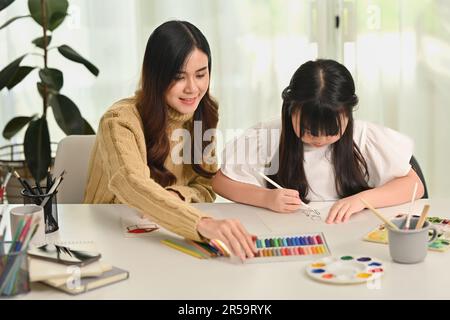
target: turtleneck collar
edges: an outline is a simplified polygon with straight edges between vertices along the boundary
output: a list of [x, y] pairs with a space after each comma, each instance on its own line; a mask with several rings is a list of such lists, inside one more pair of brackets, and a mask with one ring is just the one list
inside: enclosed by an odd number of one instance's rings
[[173, 108], [169, 106], [168, 109], [168, 115], [169, 125], [172, 126], [180, 126], [184, 124], [186, 122], [193, 118], [194, 113], [183, 114], [179, 112]]

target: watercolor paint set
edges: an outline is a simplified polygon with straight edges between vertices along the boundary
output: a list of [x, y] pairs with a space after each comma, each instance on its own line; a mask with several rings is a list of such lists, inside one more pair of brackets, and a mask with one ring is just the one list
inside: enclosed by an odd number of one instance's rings
[[246, 259], [244, 263], [253, 263], [276, 262], [288, 261], [311, 260], [321, 257], [329, 256], [331, 254], [327, 243], [324, 234], [320, 232], [314, 233], [287, 235], [271, 235], [259, 236], [254, 240], [257, 251], [255, 258]]
[[338, 284], [351, 284], [362, 283], [375, 280], [384, 275], [384, 268], [383, 264], [380, 260], [373, 257], [363, 256], [344, 255], [337, 257], [326, 257], [307, 265], [306, 268], [306, 274], [315, 280], [327, 283]]
[[[450, 249], [450, 219], [432, 216], [426, 218], [427, 221], [437, 228], [438, 234], [436, 239], [428, 245], [429, 250], [433, 251], [444, 252]], [[384, 223], [375, 229], [366, 234], [363, 239], [366, 241], [387, 244], [388, 242], [388, 233]], [[394, 218], [398, 218], [405, 217], [401, 213]], [[420, 217], [415, 215], [412, 217]]]

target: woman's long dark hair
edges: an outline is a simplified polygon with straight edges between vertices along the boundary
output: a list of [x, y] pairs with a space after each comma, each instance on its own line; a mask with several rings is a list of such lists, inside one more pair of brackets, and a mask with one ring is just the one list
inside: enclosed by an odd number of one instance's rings
[[[156, 28], [148, 40], [144, 57], [140, 88], [137, 94], [137, 107], [143, 122], [147, 153], [147, 163], [150, 169], [151, 177], [162, 186], [168, 186], [176, 183], [176, 177], [163, 165], [170, 152], [170, 142], [166, 131], [168, 120], [168, 106], [165, 100], [165, 94], [177, 74], [182, 71], [186, 59], [192, 52], [196, 48], [207, 55], [209, 73], [211, 73], [211, 54], [209, 45], [206, 39], [199, 29], [190, 23], [183, 21], [168, 21]], [[191, 151], [200, 150], [202, 156], [206, 145], [202, 138], [205, 131], [211, 128], [216, 128], [218, 120], [218, 103], [210, 96], [208, 88], [193, 116], [193, 121], [201, 121], [202, 127], [202, 137], [195, 138], [191, 127]], [[194, 171], [198, 174], [205, 177], [211, 177], [215, 174], [206, 170], [194, 158], [195, 152], [191, 152], [191, 164]]]
[[[300, 111], [300, 137], [303, 137], [306, 131], [314, 136], [342, 134], [341, 138], [332, 145], [331, 159], [333, 164], [335, 176], [335, 186], [340, 199], [349, 196], [370, 188], [367, 183], [366, 179], [369, 175], [366, 162], [357, 146], [353, 140], [353, 119], [352, 112], [358, 101], [355, 91], [354, 81], [349, 71], [341, 64], [332, 60], [319, 59], [315, 61], [309, 61], [300, 66], [293, 75], [289, 85], [282, 93], [282, 128], [279, 147], [280, 165], [279, 172], [271, 177], [285, 188], [298, 190], [303, 201], [310, 202], [307, 198], [309, 187], [304, 168], [304, 152], [302, 140], [296, 135], [292, 123], [292, 115]], [[349, 120], [346, 129], [342, 133], [342, 122], [344, 116]]]

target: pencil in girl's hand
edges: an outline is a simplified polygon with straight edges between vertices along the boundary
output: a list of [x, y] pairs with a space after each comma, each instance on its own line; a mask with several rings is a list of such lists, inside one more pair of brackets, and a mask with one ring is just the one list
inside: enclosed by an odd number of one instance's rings
[[[256, 170], [253, 171], [255, 171], [263, 178], [274, 186], [278, 189], [283, 189], [283, 187], [282, 187], [274, 181], [262, 173]], [[312, 207], [302, 201], [302, 206], [303, 206], [313, 211], [316, 215], [320, 216], [320, 212], [316, 209], [312, 208]]]
[[270, 183], [275, 187], [279, 189], [283, 189], [283, 187], [282, 187], [274, 181], [262, 173], [256, 170], [255, 170], [260, 176]]

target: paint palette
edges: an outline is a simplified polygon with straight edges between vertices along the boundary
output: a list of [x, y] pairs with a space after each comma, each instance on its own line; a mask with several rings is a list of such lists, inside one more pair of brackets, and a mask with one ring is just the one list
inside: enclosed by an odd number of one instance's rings
[[245, 263], [275, 262], [286, 261], [290, 261], [309, 260], [331, 255], [323, 233], [307, 233], [309, 234], [293, 235], [272, 235], [260, 236], [254, 240], [257, 249], [257, 253], [255, 257], [250, 259], [246, 259]]
[[351, 284], [362, 283], [380, 278], [384, 273], [383, 263], [378, 259], [366, 256], [361, 256], [343, 255], [345, 256], [333, 257], [327, 257], [307, 265], [306, 272], [310, 277], [316, 280], [328, 283], [339, 284]]
[[[444, 252], [450, 249], [450, 219], [438, 217], [427, 217], [427, 221], [431, 223], [434, 227], [435, 226], [438, 232], [437, 238], [432, 242], [428, 244], [428, 249], [434, 251]], [[363, 240], [373, 242], [387, 244], [388, 242], [388, 233], [386, 228], [383, 223], [376, 228], [372, 230], [364, 236]], [[396, 215], [396, 218], [400, 218], [405, 216], [402, 214]], [[413, 217], [419, 218], [419, 216], [415, 215]]]

